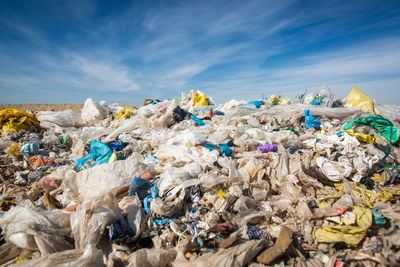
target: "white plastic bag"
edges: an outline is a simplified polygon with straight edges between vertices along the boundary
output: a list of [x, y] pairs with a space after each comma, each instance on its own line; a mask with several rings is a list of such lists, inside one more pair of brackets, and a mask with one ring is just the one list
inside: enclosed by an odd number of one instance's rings
[[128, 267], [161, 267], [170, 266], [171, 262], [175, 259], [177, 252], [174, 250], [158, 249], [154, 248], [152, 249], [141, 249], [131, 254], [128, 259], [129, 263]]
[[71, 231], [69, 223], [70, 213], [57, 210], [49, 211], [36, 211], [23, 207], [16, 206], [12, 208], [4, 214], [0, 221], [0, 225], [3, 230], [3, 234], [8, 243], [10, 242], [21, 248], [32, 250], [39, 250], [42, 256], [45, 256], [55, 252], [73, 248], [73, 244], [70, 243], [63, 237], [71, 235]]
[[87, 244], [96, 246], [105, 231], [106, 227], [112, 223], [121, 216], [120, 210], [115, 195], [110, 193], [108, 194], [88, 199], [83, 202], [71, 216], [70, 222], [73, 236], [75, 240], [75, 248], [84, 248]]
[[54, 128], [54, 124], [60, 127], [78, 127], [82, 125], [82, 121], [80, 115], [77, 113], [71, 110], [65, 110], [63, 111], [56, 112], [50, 111], [44, 111], [40, 112], [37, 114], [37, 118], [41, 123], [41, 127], [46, 128]]
[[44, 267], [51, 267], [55, 266], [62, 267], [90, 267], [105, 266], [103, 262], [103, 258], [102, 251], [93, 246], [89, 245], [83, 249], [67, 250], [62, 252], [54, 253], [42, 258], [24, 261], [14, 265], [16, 266], [21, 267], [35, 267], [39, 266]]
[[104, 119], [107, 115], [107, 111], [105, 108], [98, 104], [90, 98], [87, 98], [85, 102], [81, 114], [81, 118], [84, 123], [88, 123], [93, 122]]
[[140, 155], [134, 154], [126, 160], [116, 161], [116, 162], [99, 165], [79, 172], [76, 177], [75, 182], [78, 192], [83, 199], [101, 195], [116, 187], [128, 184], [131, 182], [133, 177], [138, 176], [152, 169], [151, 165], [142, 164], [142, 156]]

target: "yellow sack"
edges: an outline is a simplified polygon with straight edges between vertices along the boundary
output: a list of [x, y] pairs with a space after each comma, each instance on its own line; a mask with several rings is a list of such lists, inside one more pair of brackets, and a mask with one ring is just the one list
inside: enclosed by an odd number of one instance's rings
[[3, 134], [5, 130], [6, 132], [19, 131], [23, 129], [27, 130], [28, 129], [32, 126], [40, 126], [40, 124], [35, 117], [31, 114], [14, 109], [5, 109], [0, 111], [0, 133]]
[[199, 93], [196, 92], [192, 89], [189, 94], [192, 98], [193, 102], [193, 107], [196, 107], [207, 106], [208, 104], [207, 96], [203, 93], [199, 91]]
[[362, 142], [371, 144], [375, 143], [376, 139], [372, 136], [365, 134], [356, 132], [355, 133], [353, 129], [348, 129], [350, 130], [344, 130], [345, 133], [346, 131], [349, 135], [354, 136], [358, 139], [357, 140]]
[[369, 112], [375, 115], [374, 104], [372, 99], [358, 88], [355, 85], [349, 94], [346, 96], [347, 102], [344, 107], [349, 107], [351, 108], [365, 110], [363, 111]]
[[314, 228], [313, 235], [316, 242], [320, 243], [345, 242], [349, 246], [357, 246], [364, 237], [368, 229], [372, 224], [372, 213], [370, 209], [360, 206], [354, 206], [353, 212], [356, 216], [356, 221], [354, 225], [347, 225], [327, 226], [320, 228]]
[[130, 108], [122, 108], [119, 114], [114, 113], [114, 115], [113, 113], [115, 119], [120, 120], [120, 119], [129, 118], [131, 116], [132, 112]]

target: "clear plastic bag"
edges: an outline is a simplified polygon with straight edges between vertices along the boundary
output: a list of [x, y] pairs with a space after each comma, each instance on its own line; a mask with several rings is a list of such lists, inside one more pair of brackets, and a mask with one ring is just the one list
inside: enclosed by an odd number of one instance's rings
[[66, 212], [56, 210], [50, 211], [36, 211], [23, 207], [16, 206], [12, 208], [4, 214], [0, 221], [0, 225], [3, 230], [3, 234], [8, 243], [10, 242], [21, 248], [32, 250], [39, 250], [42, 256], [45, 256], [55, 252], [73, 248], [73, 244], [70, 243], [63, 237], [71, 235], [71, 231], [69, 223], [70, 214]]
[[41, 127], [46, 128], [54, 128], [55, 126], [64, 127], [78, 127], [82, 125], [82, 120], [79, 114], [71, 110], [66, 110], [57, 112], [49, 111], [44, 111], [40, 112], [37, 114], [37, 118], [41, 123]]
[[130, 255], [128, 260], [129, 264], [128, 267], [163, 267], [170, 266], [172, 261], [175, 259], [177, 252], [171, 248], [170, 250], [153, 248], [154, 249], [141, 249], [135, 252]]
[[19, 263], [11, 266], [26, 267], [37, 267], [35, 266], [50, 267], [56, 266], [63, 267], [90, 267], [105, 266], [103, 262], [103, 255], [101, 250], [95, 248], [94, 246], [88, 245], [83, 249], [67, 250], [62, 252], [54, 253], [42, 258], [25, 261]]
[[83, 248], [89, 245], [96, 246], [105, 232], [107, 226], [112, 223], [121, 216], [120, 210], [115, 195], [108, 193], [110, 194], [103, 195], [93, 198], [89, 198], [84, 201], [71, 216], [70, 222], [73, 236], [75, 240], [75, 248]]
[[85, 102], [83, 108], [81, 112], [81, 118], [84, 123], [91, 123], [104, 119], [107, 115], [107, 111], [105, 108], [98, 104], [90, 98], [87, 98]]

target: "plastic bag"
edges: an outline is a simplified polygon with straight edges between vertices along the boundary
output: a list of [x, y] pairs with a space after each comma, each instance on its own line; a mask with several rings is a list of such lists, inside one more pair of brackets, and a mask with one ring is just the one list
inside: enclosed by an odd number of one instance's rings
[[142, 157], [137, 157], [134, 155], [127, 159], [108, 164], [99, 165], [92, 168], [80, 171], [72, 181], [70, 181], [72, 187], [76, 188], [77, 192], [84, 198], [88, 198], [101, 195], [116, 187], [129, 184], [134, 176], [138, 176], [148, 171], [152, 171], [152, 167], [141, 162]]
[[31, 114], [26, 112], [24, 112], [14, 109], [5, 109], [0, 111], [0, 131], [2, 135], [5, 132], [17, 132], [23, 129], [28, 130], [31, 126], [35, 126], [39, 127], [40, 125], [39, 121]]
[[371, 115], [368, 115], [368, 116], [364, 118], [360, 117], [354, 120], [346, 122], [342, 127], [342, 130], [347, 130], [353, 127], [354, 124], [367, 125], [372, 127], [382, 136], [388, 141], [393, 144], [397, 142], [399, 138], [399, 130], [395, 127], [394, 127], [392, 122], [391, 121], [386, 119], [379, 115], [375, 116]]
[[365, 236], [368, 229], [372, 224], [372, 213], [370, 209], [359, 206], [354, 206], [353, 211], [356, 216], [356, 221], [355, 225], [346, 225], [330, 226], [326, 226], [322, 228], [315, 228], [313, 234], [314, 237], [317, 242], [331, 243], [334, 242], [344, 242], [350, 246], [357, 246]]
[[321, 121], [317, 119], [311, 114], [310, 110], [306, 110], [304, 111], [305, 121], [305, 126], [308, 128], [319, 128]]
[[56, 210], [52, 211], [35, 211], [24, 207], [16, 206], [7, 211], [0, 220], [0, 225], [3, 230], [3, 234], [8, 243], [10, 242], [21, 248], [32, 250], [39, 250], [42, 256], [45, 256], [55, 252], [73, 248], [73, 244], [69, 243], [63, 236], [70, 236], [71, 232], [69, 222], [70, 214], [66, 212]]
[[15, 266], [22, 267], [38, 267], [36, 266], [51, 267], [55, 266], [64, 267], [73, 267], [77, 266], [82, 267], [90, 267], [105, 266], [103, 262], [103, 255], [101, 250], [95, 248], [94, 246], [89, 245], [82, 249], [68, 250], [51, 254], [45, 257], [40, 258], [21, 262]]
[[85, 163], [91, 159], [91, 160], [95, 161], [89, 168], [93, 167], [93, 166], [102, 164], [107, 163], [108, 163], [113, 153], [113, 151], [105, 144], [96, 140], [92, 140], [91, 143], [90, 148], [90, 152], [86, 157], [76, 160], [73, 164], [78, 166], [79, 171], [80, 170], [84, 169], [82, 167]]
[[113, 114], [116, 120], [117, 118], [117, 120], [129, 118], [131, 116], [132, 112], [130, 108], [122, 108], [118, 114], [115, 113]]
[[207, 106], [208, 104], [207, 96], [203, 93], [199, 91], [197, 91], [191, 90], [189, 94], [189, 95], [192, 99], [193, 103], [193, 107], [196, 107]]
[[371, 113], [375, 115], [374, 104], [372, 99], [362, 91], [358, 88], [354, 86], [350, 93], [346, 96], [347, 102], [344, 106], [356, 109], [358, 109]]
[[40, 112], [37, 114], [37, 118], [40, 122], [42, 127], [45, 128], [54, 128], [55, 125], [61, 127], [78, 127], [82, 125], [82, 120], [79, 114], [71, 110], [66, 110], [58, 112], [48, 111], [44, 111]]
[[177, 258], [173, 265], [178, 266], [213, 266], [217, 267], [234, 266], [245, 266], [266, 246], [266, 242], [263, 240], [251, 240], [241, 244], [224, 249], [225, 248], [220, 248], [217, 252], [213, 253], [206, 253], [194, 260], [190, 262], [186, 261], [181, 257]]
[[109, 194], [87, 199], [83, 202], [71, 216], [70, 222], [73, 236], [75, 240], [75, 248], [83, 248], [87, 245], [91, 245], [96, 246], [102, 237], [106, 229], [106, 226], [112, 223], [121, 216], [120, 210], [115, 195], [109, 193]]
[[29, 162], [31, 170], [35, 170], [40, 167], [58, 166], [58, 162], [54, 159], [50, 157], [46, 156], [36, 155], [29, 158]]
[[316, 162], [326, 177], [330, 180], [334, 182], [338, 182], [342, 180], [343, 178], [348, 177], [350, 176], [353, 170], [353, 169], [350, 165], [337, 162], [333, 161], [329, 161], [329, 160], [323, 157], [317, 157]]
[[172, 261], [175, 259], [177, 252], [171, 248], [171, 250], [152, 248], [154, 249], [141, 249], [131, 254], [128, 259], [129, 263], [128, 267], [163, 267], [170, 266]]
[[103, 107], [95, 102], [91, 98], [87, 98], [85, 102], [83, 108], [81, 112], [81, 118], [84, 123], [88, 123], [93, 122], [104, 119], [107, 115], [107, 110]]

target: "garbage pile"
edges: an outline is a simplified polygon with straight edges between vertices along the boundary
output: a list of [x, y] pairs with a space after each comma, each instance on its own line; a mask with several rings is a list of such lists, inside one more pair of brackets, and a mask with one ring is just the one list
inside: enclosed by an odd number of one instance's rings
[[272, 95], [268, 100], [244, 101], [231, 100], [217, 106], [209, 95], [193, 90], [177, 98], [164, 101], [146, 99], [143, 106], [132, 110], [87, 99], [80, 115], [70, 110], [58, 112], [44, 111], [35, 114], [11, 109], [0, 110], [0, 177], [1, 181], [0, 204], [0, 266], [269, 266], [377, 266], [398, 265], [400, 261], [400, 190], [399, 107], [379, 105], [355, 86], [345, 100], [334, 99], [334, 94], [326, 88], [314, 94], [303, 94], [293, 100]]

